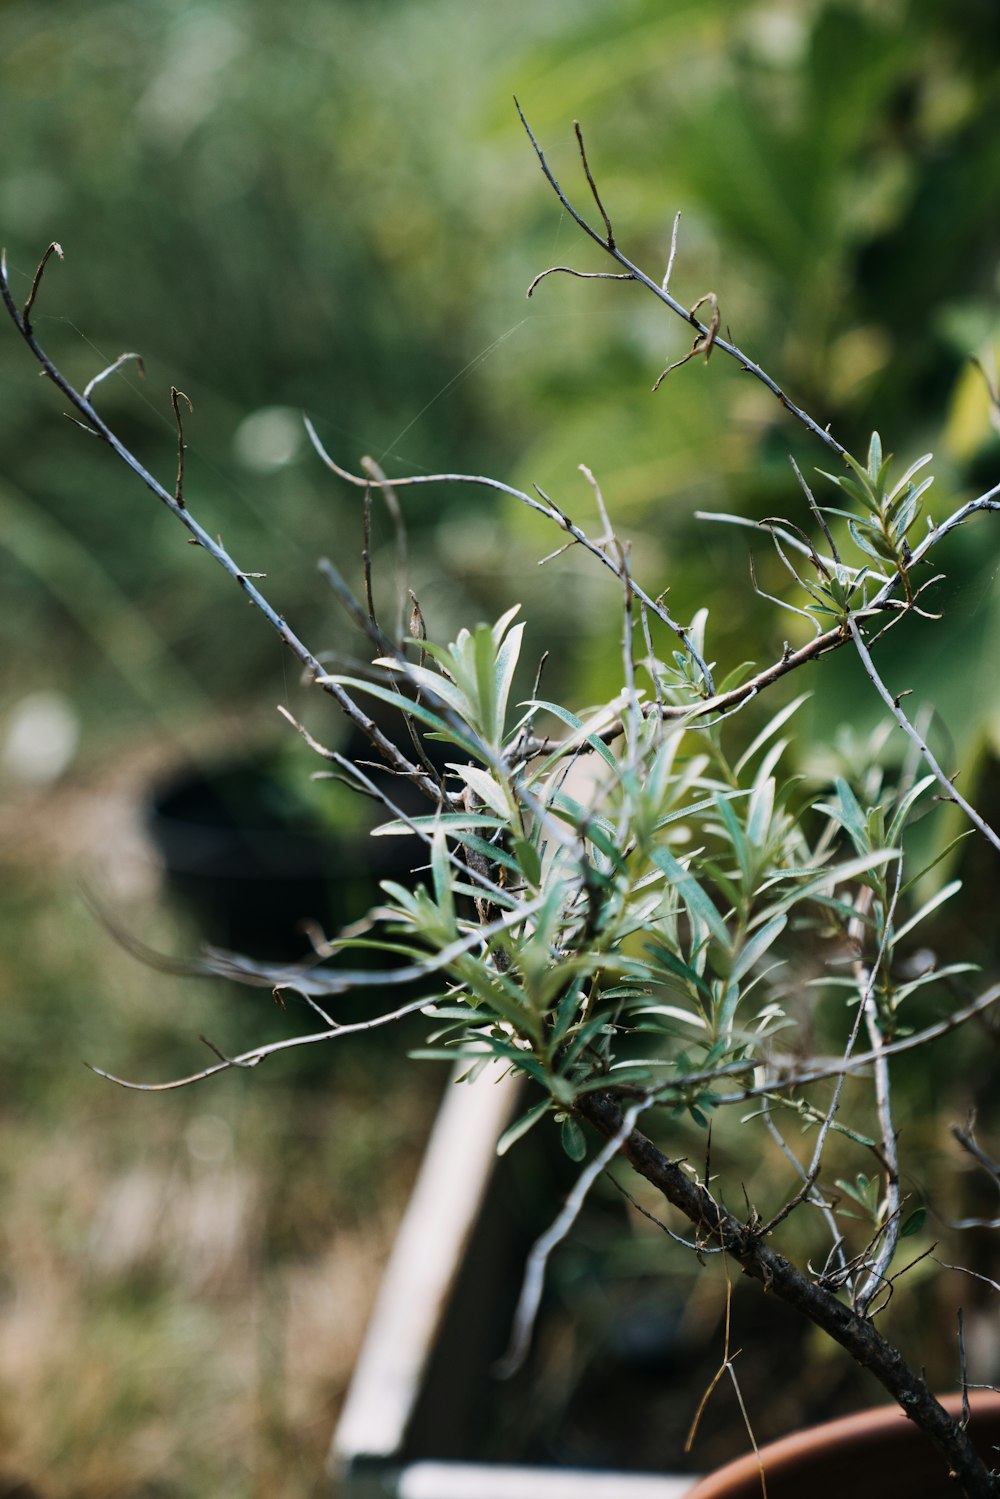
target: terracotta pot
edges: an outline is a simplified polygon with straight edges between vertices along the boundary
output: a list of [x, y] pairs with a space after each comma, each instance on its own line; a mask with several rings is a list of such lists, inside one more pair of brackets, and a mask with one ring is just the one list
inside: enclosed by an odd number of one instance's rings
[[[797, 1433], [761, 1448], [760, 1456], [766, 1477], [768, 1499], [888, 1499], [953, 1499], [957, 1492], [933, 1446], [895, 1405], [854, 1415]], [[762, 1499], [759, 1461], [752, 1453], [729, 1464], [695, 1485], [685, 1499]], [[983, 1392], [971, 1395], [972, 1416], [969, 1432], [986, 1461], [1000, 1464], [1000, 1456], [992, 1450], [1000, 1441], [1000, 1394]], [[952, 1416], [961, 1414], [961, 1397], [949, 1395], [941, 1402]]]

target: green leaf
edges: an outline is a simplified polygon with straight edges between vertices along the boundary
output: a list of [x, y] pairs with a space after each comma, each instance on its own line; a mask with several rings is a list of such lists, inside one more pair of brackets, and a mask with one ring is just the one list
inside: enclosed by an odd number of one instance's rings
[[748, 808], [746, 828], [747, 837], [751, 845], [760, 850], [765, 847], [773, 816], [775, 793], [775, 783], [773, 778], [769, 777], [754, 786]]
[[573, 1116], [566, 1116], [561, 1126], [561, 1145], [566, 1155], [573, 1161], [577, 1163], [582, 1162], [586, 1157], [587, 1151], [586, 1140], [582, 1128]]
[[456, 930], [451, 873], [446, 836], [443, 828], [437, 827], [432, 835], [431, 868], [436, 902], [448, 927]]
[[618, 763], [613, 753], [597, 735], [596, 730], [607, 726], [610, 717], [606, 710], [592, 716], [593, 730], [580, 718], [557, 703], [539, 699], [531, 699], [520, 705], [533, 709], [541, 709], [550, 713], [573, 730], [572, 736], [563, 741], [553, 753], [543, 761], [533, 778], [544, 777], [555, 767], [580, 749], [584, 743], [601, 757], [609, 767], [617, 771]]
[[522, 605], [518, 603], [510, 607], [492, 626], [492, 636], [494, 647], [499, 650], [513, 620], [520, 611]]
[[[837, 476], [821, 470], [820, 472], [851, 497], [856, 503], [874, 515], [878, 513], [878, 507], [865, 484], [846, 476]], [[860, 475], [865, 472], [858, 465], [854, 465]], [[852, 464], [854, 460], [848, 459]]]
[[718, 812], [723, 822], [740, 869], [745, 890], [749, 895], [752, 878], [752, 853], [749, 841], [732, 807], [730, 798], [718, 796], [715, 800]]
[[702, 1016], [692, 1011], [687, 1011], [678, 1006], [670, 1005], [650, 1005], [634, 1012], [640, 1016], [660, 1016], [668, 1020], [673, 1020], [685, 1026], [704, 1032], [706, 1028], [706, 1021]]
[[706, 893], [691, 873], [680, 864], [667, 849], [659, 848], [652, 851], [651, 856], [652, 861], [666, 877], [671, 886], [676, 889], [692, 917], [706, 927], [714, 939], [728, 952], [730, 943], [729, 932], [722, 917]]
[[808, 699], [811, 694], [807, 692], [802, 694], [777, 712], [758, 734], [734, 766], [734, 774], [738, 776], [760, 748], [771, 739], [788, 720]]
[[523, 874], [528, 883], [536, 889], [540, 886], [542, 875], [542, 867], [540, 855], [536, 847], [528, 840], [519, 838], [512, 841], [512, 851]]
[[502, 736], [502, 714], [499, 710], [498, 693], [500, 671], [492, 631], [488, 626], [479, 625], [473, 637], [473, 653], [479, 726], [487, 741], [493, 746], [498, 747]]
[[[496, 659], [496, 708], [498, 736], [502, 736], [510, 690], [519, 658], [524, 628], [524, 624], [519, 624], [507, 635], [499, 649]], [[504, 620], [511, 618], [514, 611], [509, 611]], [[498, 627], [494, 626], [494, 635]]]
[[441, 672], [432, 670], [414, 663], [397, 661], [394, 657], [375, 660], [375, 665], [398, 674], [404, 673], [433, 702], [439, 705], [443, 704], [455, 711], [462, 720], [469, 720], [472, 706], [467, 696], [458, 685]]
[[[918, 471], [932, 460], [933, 454], [928, 452], [913, 462], [900, 477], [896, 482], [891, 493], [891, 498], [895, 498], [898, 494], [904, 490]], [[921, 492], [933, 482], [932, 476], [922, 481], [920, 488]]]
[[889, 845], [894, 846], [898, 843], [907, 817], [912, 806], [922, 793], [935, 783], [936, 777], [930, 773], [914, 783], [904, 797], [894, 814], [886, 836]]
[[753, 935], [735, 955], [729, 976], [729, 984], [735, 984], [753, 967], [777, 939], [787, 924], [787, 915], [779, 914], [772, 918]]
[[529, 1109], [504, 1131], [496, 1145], [496, 1156], [504, 1156], [514, 1143], [525, 1135], [540, 1118], [551, 1109], [552, 1102], [551, 1098], [546, 1098]]
[[896, 549], [878, 533], [873, 531], [866, 537], [855, 520], [848, 520], [848, 528], [855, 545], [865, 554], [881, 562], [886, 561], [895, 562], [897, 558]]
[[645, 948], [662, 968], [666, 969], [668, 973], [679, 978], [697, 992], [710, 1004], [712, 997], [710, 989], [704, 979], [679, 956], [661, 944], [654, 941], [645, 943]]
[[570, 1030], [579, 1013], [581, 1001], [582, 978], [578, 975], [572, 981], [558, 1004], [552, 1029], [552, 1046], [560, 1045]]
[[[316, 679], [321, 684], [326, 682], [347, 687], [352, 687], [392, 706], [430, 727], [445, 741], [459, 746], [466, 751], [471, 759], [483, 760], [483, 747], [473, 730], [465, 731], [465, 727], [456, 728], [422, 703], [418, 703], [398, 692], [367, 680], [339, 675], [332, 675]], [[436, 673], [427, 673], [435, 681], [444, 681]]]
[[499, 828], [508, 826], [508, 819], [483, 812], [467, 813], [442, 813], [422, 814], [405, 820], [397, 819], [381, 824], [371, 830], [371, 837], [396, 836], [412, 836], [414, 829], [432, 829], [440, 824], [449, 833], [456, 836], [465, 831], [477, 828]]
[[916, 1234], [922, 1229], [927, 1217], [927, 1209], [922, 1206], [914, 1210], [905, 1221], [900, 1231], [900, 1238], [906, 1238]]
[[839, 807], [833, 808], [822, 807], [818, 810], [830, 811], [845, 829], [859, 854], [867, 853], [869, 846], [867, 836], [866, 818], [851, 787], [843, 778], [837, 778], [835, 785], [839, 801]]
[[963, 881], [956, 879], [947, 884], [921, 906], [918, 911], [905, 922], [895, 933], [895, 942], [897, 943], [908, 935], [925, 920], [928, 915], [939, 906], [949, 899], [961, 889]]
[[899, 543], [906, 535], [917, 517], [919, 501], [915, 491], [904, 498], [901, 503], [898, 512], [893, 514], [891, 522], [893, 536]]
[[507, 789], [502, 785], [487, 771], [477, 766], [465, 764], [449, 764], [448, 769], [469, 786], [477, 798], [500, 817], [509, 820], [513, 818], [515, 809]]

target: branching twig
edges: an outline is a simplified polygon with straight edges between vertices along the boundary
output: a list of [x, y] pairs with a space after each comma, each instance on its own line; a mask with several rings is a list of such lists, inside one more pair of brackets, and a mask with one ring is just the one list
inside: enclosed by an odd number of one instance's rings
[[[399, 749], [347, 693], [328, 678], [323, 666], [254, 584], [253, 575], [240, 568], [222, 544], [193, 517], [189, 508], [157, 481], [107, 425], [86, 397], [75, 389], [42, 348], [11, 296], [4, 257], [0, 257], [0, 296], [22, 338], [46, 374], [95, 432], [153, 495], [171, 511], [189, 531], [194, 542], [203, 548], [232, 577], [305, 669], [337, 703], [346, 716], [369, 738], [376, 750], [393, 769], [407, 776], [436, 805], [441, 794], [434, 780], [405, 757]], [[29, 310], [42, 273], [39, 268], [28, 304]]]
[[996, 1185], [1000, 1188], [1000, 1164], [991, 1158], [981, 1147], [975, 1137], [974, 1130], [975, 1118], [973, 1114], [964, 1128], [956, 1125], [951, 1126], [951, 1134], [959, 1144], [986, 1172], [993, 1180]]
[[[437, 484], [468, 484], [492, 489], [507, 494], [559, 526], [620, 579], [621, 573], [620, 563], [604, 546], [594, 541], [546, 496], [539, 500], [513, 486], [487, 476], [455, 473], [409, 475], [381, 481], [355, 474], [339, 465], [325, 449], [311, 421], [305, 418], [307, 432], [317, 453], [327, 467], [345, 482], [360, 488], [383, 482], [398, 488]], [[633, 581], [633, 592], [679, 639], [699, 670], [708, 692], [714, 693], [713, 676], [684, 628], [674, 620], [660, 602], [651, 598], [639, 584]]]
[[[605, 222], [607, 238], [593, 227], [572, 204], [558, 183], [532, 130], [516, 98], [515, 105], [543, 173], [562, 206], [584, 233], [602, 247], [631, 277], [645, 286], [675, 314], [693, 327], [697, 335], [707, 340], [711, 337], [711, 325], [702, 323], [693, 311], [686, 308], [662, 285], [657, 284], [628, 259], [616, 245], [595, 187], [590, 183]], [[775, 380], [737, 346], [728, 340], [715, 336], [712, 344], [734, 359], [741, 368], [764, 384], [792, 416], [842, 458], [846, 456], [846, 450], [827, 430], [791, 401]]]

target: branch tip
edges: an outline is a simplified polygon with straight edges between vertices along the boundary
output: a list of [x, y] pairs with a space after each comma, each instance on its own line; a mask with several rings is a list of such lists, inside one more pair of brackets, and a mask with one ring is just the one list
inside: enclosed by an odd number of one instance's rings
[[[65, 259], [62, 247], [58, 242], [52, 241], [43, 254], [36, 269], [27, 300], [22, 311], [21, 317], [25, 332], [30, 331], [30, 315], [45, 269], [50, 258], [54, 254], [61, 260]], [[6, 268], [4, 264], [4, 273]]]
[[146, 371], [144, 361], [141, 355], [136, 352], [124, 352], [113, 362], [88, 382], [82, 393], [84, 401], [89, 401], [95, 387], [120, 369], [128, 362], [132, 361], [136, 362], [138, 374], [144, 378]]
[[171, 401], [178, 432], [178, 465], [174, 496], [175, 503], [181, 509], [185, 508], [183, 493], [185, 447], [183, 429], [183, 423], [179, 402], [183, 400], [187, 405], [189, 412], [193, 413], [193, 404], [187, 395], [175, 387], [171, 385]]
[[581, 127], [578, 120], [574, 120], [574, 129], [585, 174], [595, 202], [604, 222], [606, 233], [606, 246], [611, 252], [616, 248], [614, 234], [610, 219], [599, 194], [588, 160]]

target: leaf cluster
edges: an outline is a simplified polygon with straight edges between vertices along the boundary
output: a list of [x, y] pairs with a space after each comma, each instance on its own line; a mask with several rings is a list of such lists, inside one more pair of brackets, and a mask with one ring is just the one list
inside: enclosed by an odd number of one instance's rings
[[[698, 717], [687, 684], [660, 661], [646, 662], [660, 692], [660, 706], [626, 687], [617, 703], [577, 712], [536, 695], [511, 706], [523, 635], [512, 608], [495, 623], [461, 631], [450, 645], [419, 644], [419, 659], [379, 657], [376, 679], [337, 677], [339, 684], [387, 703], [449, 752], [439, 808], [425, 816], [391, 819], [378, 836], [421, 835], [429, 851], [428, 875], [412, 889], [387, 881], [376, 930], [340, 944], [388, 951], [435, 972], [438, 989], [424, 1008], [432, 1030], [418, 1056], [460, 1058], [472, 1075], [491, 1059], [532, 1079], [544, 1094], [506, 1134], [504, 1149], [547, 1113], [556, 1113], [570, 1155], [581, 1150], [573, 1107], [595, 1089], [638, 1095], [703, 1123], [724, 1103], [744, 1099], [758, 1069], [798, 1050], [793, 1030], [803, 1008], [843, 989], [844, 1032], [856, 1008], [874, 1004], [886, 1039], [906, 1034], [899, 1010], [912, 994], [962, 970], [960, 964], [899, 977], [896, 951], [909, 952], [917, 929], [958, 886], [954, 882], [914, 911], [906, 905], [913, 878], [902, 880], [903, 843], [909, 820], [935, 778], [929, 775], [897, 788], [868, 776], [873, 798], [865, 806], [845, 780], [810, 789], [783, 770], [788, 726], [805, 697], [777, 708], [752, 734]], [[556, 720], [562, 739], [538, 739], [539, 723]], [[690, 710], [670, 721], [659, 707], [670, 699]], [[692, 632], [701, 649], [706, 621], [701, 616]]]

